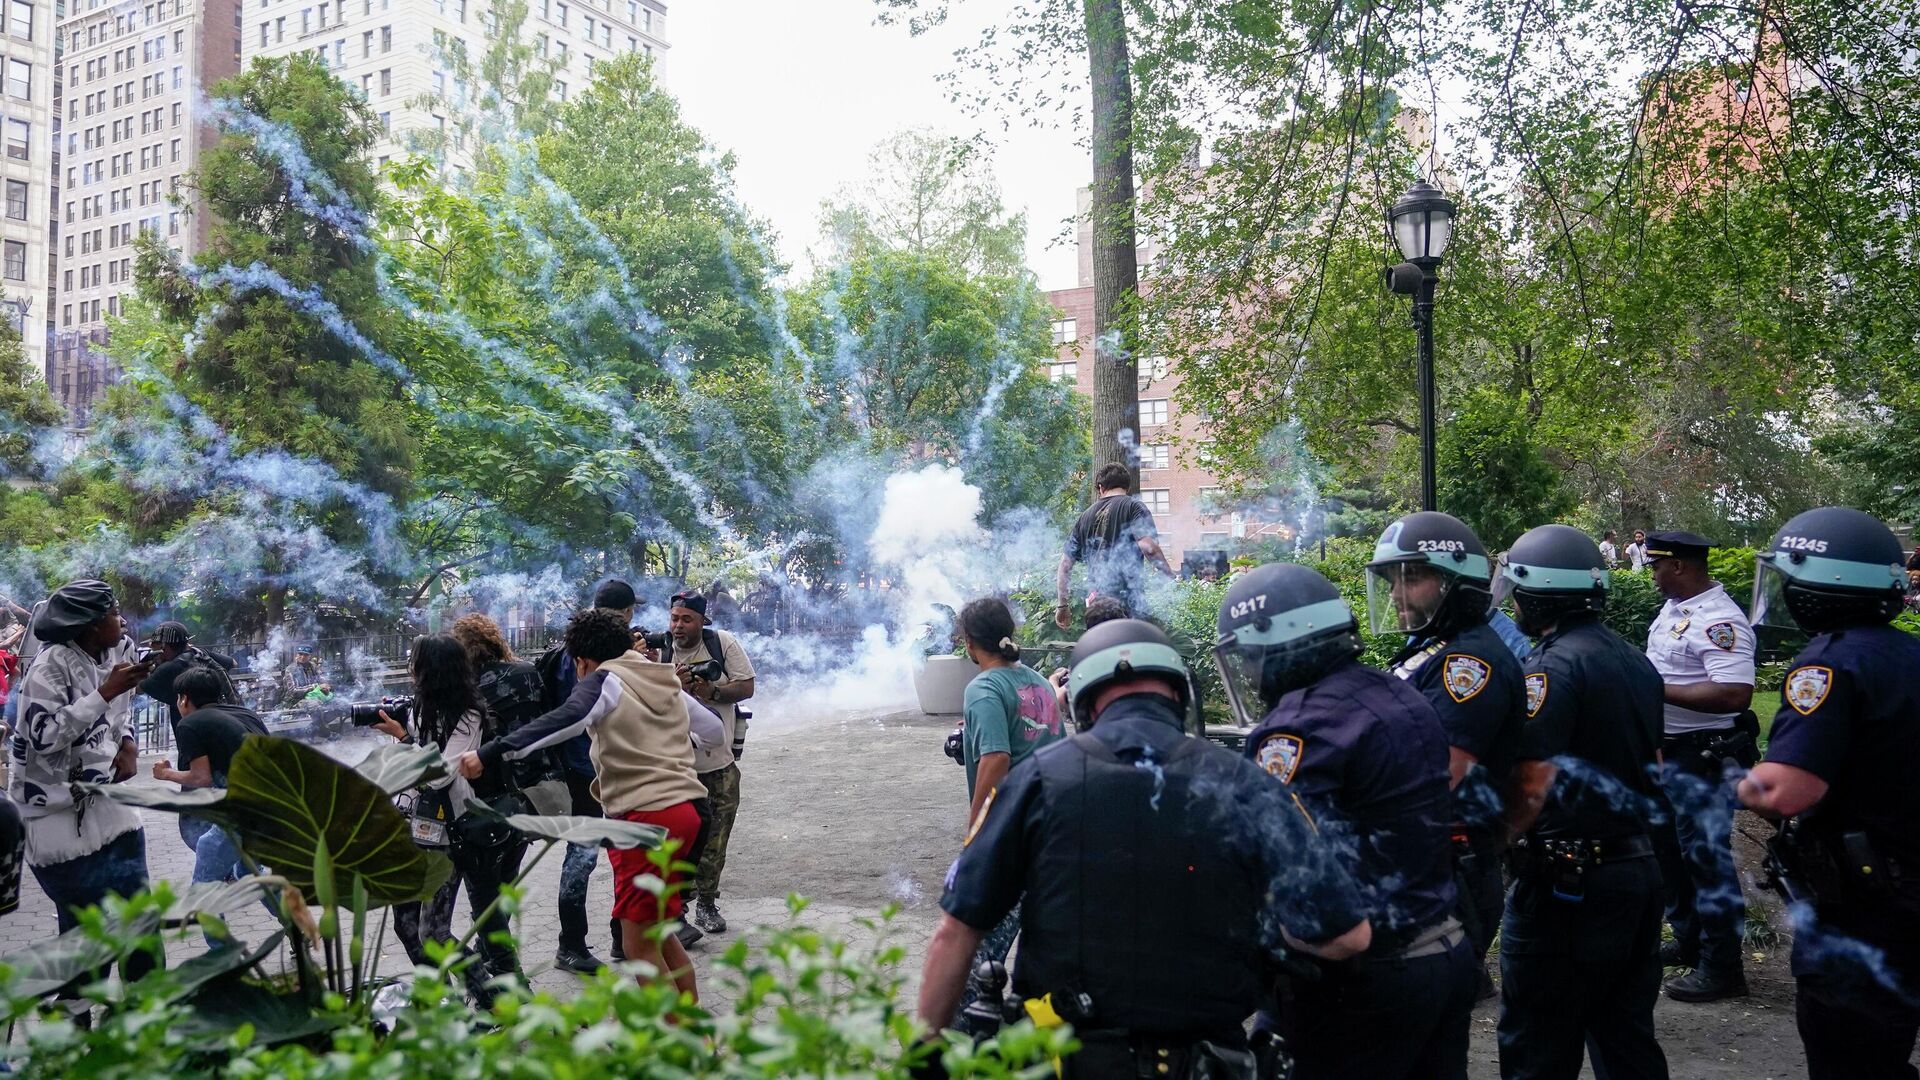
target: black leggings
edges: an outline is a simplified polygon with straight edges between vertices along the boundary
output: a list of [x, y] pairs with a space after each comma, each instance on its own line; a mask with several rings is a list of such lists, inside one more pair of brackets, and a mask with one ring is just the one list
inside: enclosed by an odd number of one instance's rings
[[[462, 882], [466, 884], [471, 917], [478, 918], [499, 896], [502, 884], [512, 880], [527, 848], [524, 842], [515, 842], [503, 848], [484, 849], [472, 848], [456, 843], [448, 850], [455, 870], [427, 903], [413, 902], [394, 906], [395, 930], [411, 962], [417, 966], [430, 963], [423, 948], [423, 940], [454, 941], [451, 925], [456, 894]], [[465, 980], [469, 992], [478, 1006], [489, 1008], [495, 993], [485, 985], [491, 978], [520, 970], [513, 946], [493, 940], [494, 936], [511, 929], [505, 914], [496, 909], [477, 938], [480, 958], [466, 967]]]

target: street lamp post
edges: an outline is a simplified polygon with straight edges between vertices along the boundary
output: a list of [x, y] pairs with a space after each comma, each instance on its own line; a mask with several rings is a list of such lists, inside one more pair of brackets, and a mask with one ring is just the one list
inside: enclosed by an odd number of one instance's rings
[[1421, 475], [1421, 497], [1423, 510], [1437, 510], [1437, 497], [1435, 416], [1436, 410], [1432, 316], [1439, 267], [1451, 236], [1454, 206], [1437, 186], [1423, 180], [1416, 182], [1387, 212], [1391, 234], [1405, 261], [1386, 270], [1387, 283], [1394, 293], [1413, 296], [1412, 321], [1418, 333], [1418, 391], [1420, 399]]

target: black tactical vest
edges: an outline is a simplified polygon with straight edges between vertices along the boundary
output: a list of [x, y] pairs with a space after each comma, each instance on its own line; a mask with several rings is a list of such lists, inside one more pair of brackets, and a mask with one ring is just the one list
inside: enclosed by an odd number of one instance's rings
[[[1121, 758], [1097, 737], [1084, 733], [1036, 754], [1042, 794], [1022, 915], [1022, 935], [1014, 982], [1022, 996], [1085, 994], [1091, 1003], [1093, 1027], [1171, 1034], [1237, 1033], [1261, 991], [1257, 915], [1262, 905], [1261, 870], [1219, 825], [1235, 802], [1227, 789], [1235, 764], [1227, 754], [1195, 738], [1182, 738], [1163, 760]], [[1211, 753], [1228, 760], [1208, 763]]]

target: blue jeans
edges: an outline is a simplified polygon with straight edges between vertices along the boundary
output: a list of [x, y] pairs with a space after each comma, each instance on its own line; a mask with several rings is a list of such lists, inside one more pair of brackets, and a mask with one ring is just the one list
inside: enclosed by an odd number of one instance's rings
[[192, 875], [192, 883], [219, 882], [231, 881], [247, 874], [245, 866], [240, 862], [238, 849], [229, 834], [212, 823], [203, 819], [181, 816], [180, 821], [181, 836], [189, 848], [195, 851], [196, 859]]
[[[78, 926], [78, 911], [100, 904], [108, 895], [132, 896], [148, 885], [144, 831], [137, 829], [120, 835], [96, 852], [56, 864], [30, 867], [45, 895], [55, 904], [59, 932], [64, 933]], [[143, 950], [128, 954], [122, 965], [124, 977], [129, 981], [137, 979], [158, 965], [152, 954]], [[82, 975], [69, 989], [88, 978]]]

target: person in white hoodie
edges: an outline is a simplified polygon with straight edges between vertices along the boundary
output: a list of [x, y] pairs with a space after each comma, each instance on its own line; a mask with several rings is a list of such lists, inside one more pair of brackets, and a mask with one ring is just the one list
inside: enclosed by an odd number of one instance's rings
[[[693, 967], [681, 943], [669, 932], [682, 913], [685, 859], [697, 857], [697, 844], [705, 823], [698, 806], [708, 795], [694, 768], [696, 745], [724, 745], [725, 734], [717, 716], [683, 691], [674, 668], [633, 652], [631, 632], [619, 613], [594, 607], [575, 614], [568, 624], [564, 640], [579, 678], [571, 695], [559, 708], [459, 756], [458, 773], [469, 780], [504, 769], [507, 763], [587, 732], [594, 771], [593, 794], [608, 818], [656, 825], [665, 829], [673, 852], [672, 869], [662, 875], [648, 849], [614, 849], [608, 854], [615, 873], [613, 913], [620, 923], [625, 957], [651, 965], [657, 978], [670, 978], [680, 990], [698, 999]], [[641, 884], [650, 875], [663, 878], [666, 886], [657, 893]]]
[[[25, 820], [27, 864], [56, 909], [58, 929], [63, 933], [78, 925], [78, 912], [113, 894], [130, 897], [148, 884], [144, 833], [139, 811], [83, 789], [80, 785], [124, 782], [135, 773], [138, 754], [131, 723], [131, 694], [152, 667], [134, 659], [136, 651], [109, 585], [99, 580], [80, 580], [56, 590], [37, 615], [31, 632], [43, 645], [18, 689], [18, 726], [9, 742], [9, 795]], [[142, 951], [129, 957], [124, 972], [130, 980], [151, 969], [155, 961]]]

